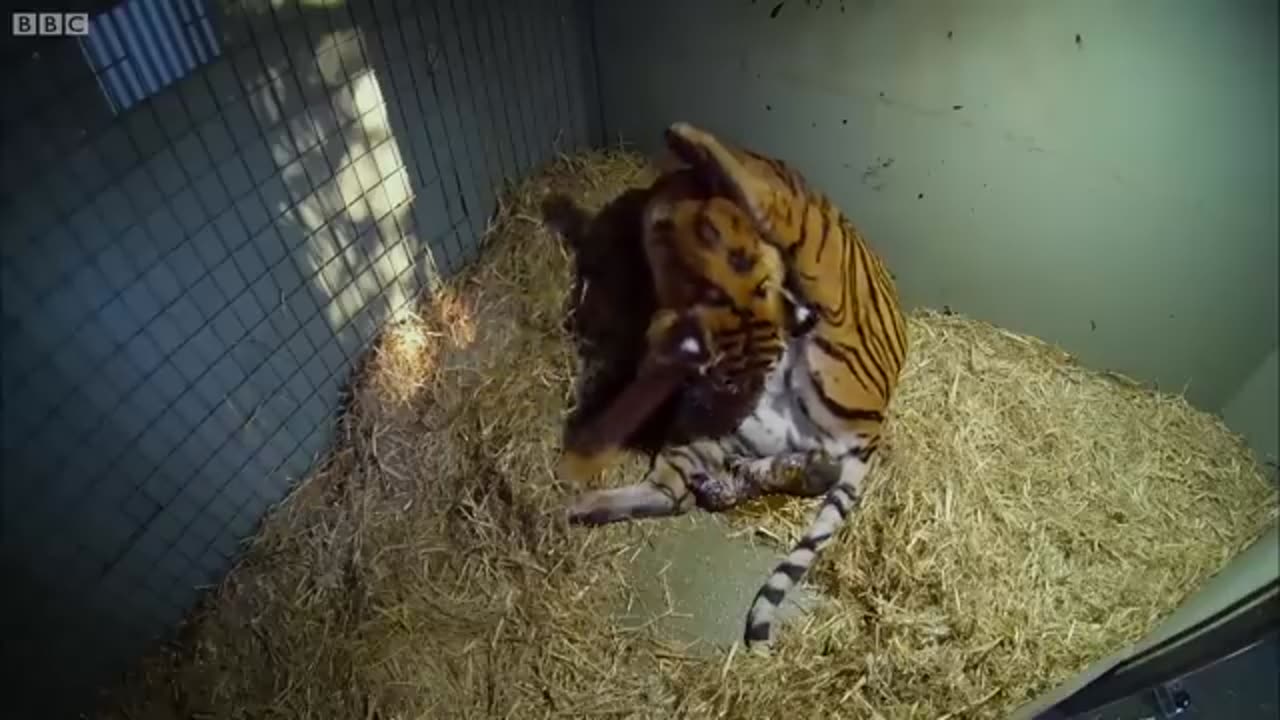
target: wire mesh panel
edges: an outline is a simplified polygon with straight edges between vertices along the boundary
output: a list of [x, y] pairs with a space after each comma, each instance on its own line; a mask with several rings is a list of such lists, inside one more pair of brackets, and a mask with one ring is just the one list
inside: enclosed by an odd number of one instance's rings
[[18, 708], [50, 718], [85, 701], [83, 692], [121, 669], [190, 610], [200, 586], [216, 582], [236, 558], [238, 544], [327, 445], [344, 380], [379, 328], [425, 289], [474, 258], [500, 188], [562, 151], [597, 143], [601, 134], [589, 24], [575, 0], [283, 1], [129, 0], [93, 10], [87, 36], [27, 39], [6, 49], [2, 156], [3, 490], [4, 647], [30, 696]]

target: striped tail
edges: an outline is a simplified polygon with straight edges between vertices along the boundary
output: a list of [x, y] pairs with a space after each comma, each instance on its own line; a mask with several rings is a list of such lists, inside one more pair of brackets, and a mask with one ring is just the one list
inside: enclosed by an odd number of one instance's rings
[[863, 459], [853, 456], [844, 459], [839, 479], [828, 491], [810, 527], [784, 560], [775, 567], [768, 579], [756, 594], [747, 615], [744, 642], [748, 649], [767, 647], [775, 618], [786, 596], [801, 580], [813, 565], [818, 556], [844, 524], [859, 503], [861, 481], [869, 467], [870, 457]]

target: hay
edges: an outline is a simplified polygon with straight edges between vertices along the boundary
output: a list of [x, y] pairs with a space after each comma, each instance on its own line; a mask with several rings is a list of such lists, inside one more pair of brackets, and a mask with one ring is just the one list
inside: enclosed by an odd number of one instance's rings
[[[594, 207], [652, 175], [639, 159], [614, 151], [563, 158], [515, 192], [493, 230], [484, 259], [414, 316], [388, 329], [363, 370], [331, 455], [264, 523], [237, 566], [192, 616], [179, 642], [146, 659], [115, 693], [107, 717], [332, 718], [527, 717], [998, 717], [1094, 660], [1139, 637], [1258, 533], [1275, 512], [1275, 494], [1235, 435], [1182, 399], [1077, 366], [1051, 346], [958, 316], [921, 313], [911, 319], [912, 352], [890, 424], [887, 459], [873, 474], [864, 507], [833, 545], [811, 578], [828, 600], [797, 626], [785, 627], [772, 659], [724, 652], [706, 657], [662, 638], [656, 625], [626, 630], [609, 616], [631, 596], [625, 563], [645, 534], [663, 532], [661, 521], [580, 531], [565, 527], [557, 511], [576, 488], [557, 487], [552, 471], [574, 368], [561, 322], [570, 263], [556, 241], [536, 219], [539, 199], [551, 187]], [[743, 528], [759, 525], [788, 542], [804, 527], [813, 502], [760, 502], [728, 517]], [[635, 463], [601, 481], [616, 484], [640, 471]]]

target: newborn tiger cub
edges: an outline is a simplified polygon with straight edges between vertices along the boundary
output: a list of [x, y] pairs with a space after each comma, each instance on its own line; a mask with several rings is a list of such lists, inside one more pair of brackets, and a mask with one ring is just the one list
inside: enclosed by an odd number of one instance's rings
[[[688, 123], [675, 123], [665, 133], [666, 145], [688, 168], [666, 175], [641, 202], [640, 240], [657, 303], [633, 368], [611, 399], [600, 402], [567, 434], [559, 468], [561, 478], [579, 483], [603, 469], [627, 447], [634, 430], [652, 434], [657, 449], [647, 474], [635, 485], [583, 493], [570, 507], [571, 522], [593, 524], [684, 513], [695, 505], [719, 512], [765, 494], [825, 496], [809, 528], [757, 592], [748, 611], [743, 639], [749, 648], [767, 648], [773, 620], [788, 591], [799, 582], [857, 505], [864, 479], [880, 443], [882, 425], [907, 352], [905, 324], [891, 276], [859, 233], [831, 202], [781, 161], [731, 145]], [[723, 380], [751, 388], [737, 406], [715, 406], [720, 424], [734, 424], [729, 432], [666, 434], [662, 409], [680, 416], [682, 392], [695, 398], [703, 384]], [[822, 472], [820, 466], [834, 464], [835, 472]], [[696, 431], [697, 420], [683, 419]]]

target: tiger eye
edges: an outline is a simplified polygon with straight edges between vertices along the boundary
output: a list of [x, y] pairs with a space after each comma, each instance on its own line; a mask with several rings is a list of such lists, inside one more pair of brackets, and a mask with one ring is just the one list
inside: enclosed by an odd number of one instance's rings
[[748, 254], [743, 248], [735, 248], [728, 253], [728, 259], [730, 267], [736, 272], [744, 275], [750, 272], [755, 266], [755, 259]]

